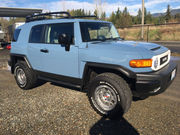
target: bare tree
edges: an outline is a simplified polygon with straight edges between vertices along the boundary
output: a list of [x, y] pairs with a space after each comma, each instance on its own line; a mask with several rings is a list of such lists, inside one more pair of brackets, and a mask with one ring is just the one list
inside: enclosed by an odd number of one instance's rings
[[104, 12], [105, 0], [94, 0], [95, 5], [95, 9], [97, 12], [97, 16], [100, 17], [101, 17]]
[[62, 10], [65, 11], [66, 11], [66, 1], [65, 0], [61, 0], [62, 2]]

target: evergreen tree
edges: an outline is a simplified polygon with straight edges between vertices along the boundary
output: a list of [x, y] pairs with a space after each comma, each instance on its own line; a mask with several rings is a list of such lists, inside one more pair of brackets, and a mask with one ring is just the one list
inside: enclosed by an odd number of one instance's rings
[[132, 23], [134, 24], [138, 24], [138, 21], [137, 16], [132, 16]]
[[116, 20], [120, 19], [121, 15], [121, 12], [119, 8], [118, 9], [116, 12], [116, 15], [115, 16]]
[[146, 24], [151, 24], [153, 19], [151, 13], [149, 11], [148, 14], [146, 16]]
[[146, 22], [147, 20], [147, 11], [145, 7], [144, 10], [144, 24], [148, 23]]
[[106, 13], [104, 12], [102, 12], [101, 17], [102, 20], [106, 20]]
[[94, 15], [98, 17], [99, 17], [98, 12], [95, 8]]
[[116, 16], [114, 12], [112, 12], [109, 18], [109, 21], [113, 23], [115, 26], [116, 20]]
[[171, 17], [170, 4], [169, 6], [168, 4], [166, 13], [165, 18], [166, 22], [170, 22], [168, 21], [172, 18]]
[[90, 16], [91, 15], [91, 11], [89, 9], [88, 15]]
[[142, 12], [140, 8], [138, 11], [137, 20], [137, 24], [141, 24]]
[[121, 21], [122, 19], [122, 26], [125, 27], [132, 25], [132, 18], [129, 13], [127, 9], [127, 7], [125, 7], [123, 11]]
[[127, 7], [125, 7], [123, 11], [123, 15], [126, 16], [129, 14], [127, 10]]
[[178, 13], [175, 15], [175, 19], [178, 20], [176, 21], [180, 23], [180, 13]]
[[121, 26], [122, 24], [122, 13], [118, 7], [118, 10], [116, 11], [115, 18], [115, 26], [118, 27], [123, 27]]

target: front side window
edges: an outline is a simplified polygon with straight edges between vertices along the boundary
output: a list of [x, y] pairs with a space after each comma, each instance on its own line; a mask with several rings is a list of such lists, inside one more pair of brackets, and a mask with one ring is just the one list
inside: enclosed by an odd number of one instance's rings
[[43, 35], [44, 25], [39, 25], [32, 27], [30, 34], [29, 42], [32, 43], [43, 43]]
[[75, 43], [74, 42], [74, 24], [72, 23], [59, 23], [57, 24], [48, 24], [46, 28], [45, 37], [45, 43], [50, 44], [58, 44], [58, 39], [61, 34], [66, 34], [70, 36], [71, 36], [71, 44]]
[[120, 38], [118, 33], [116, 29], [113, 24], [109, 23], [95, 22], [80, 22], [81, 33], [83, 42], [96, 41], [104, 41], [110, 39], [115, 39]]
[[16, 42], [18, 39], [21, 29], [15, 29], [13, 36], [13, 42]]

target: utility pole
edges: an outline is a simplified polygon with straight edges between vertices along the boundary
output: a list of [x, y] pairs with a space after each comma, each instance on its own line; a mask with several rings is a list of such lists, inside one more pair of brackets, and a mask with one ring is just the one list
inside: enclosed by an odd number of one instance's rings
[[141, 29], [141, 38], [143, 41], [144, 37], [144, 0], [142, 0], [142, 21], [141, 26], [142, 24]]

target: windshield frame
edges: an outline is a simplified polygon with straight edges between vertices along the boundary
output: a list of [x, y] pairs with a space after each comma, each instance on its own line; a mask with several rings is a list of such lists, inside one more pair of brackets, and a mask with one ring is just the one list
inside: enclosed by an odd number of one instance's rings
[[[85, 22], [85, 21], [83, 22], [79, 22], [80, 30], [82, 41], [83, 42], [92, 42], [96, 41], [94, 42], [100, 41], [102, 42], [111, 40], [115, 41], [120, 40], [122, 40], [120, 37], [118, 32], [115, 26], [110, 22], [100, 22], [96, 21], [88, 22], [89, 21]], [[109, 27], [113, 28], [111, 27], [113, 27], [115, 34], [116, 36], [117, 34], [117, 36], [109, 38], [100, 39], [98, 38], [94, 39], [90, 39], [90, 33], [87, 28], [88, 27], [84, 27], [87, 26], [89, 24], [93, 25], [92, 24], [94, 23], [95, 24], [99, 23], [98, 24], [108, 25], [106, 26], [110, 25]], [[111, 34], [112, 37], [113, 35], [113, 33], [109, 33]], [[101, 30], [99, 29], [97, 29], [97, 34], [98, 32], [98, 30]], [[87, 36], [88, 34], [88, 38]]]

